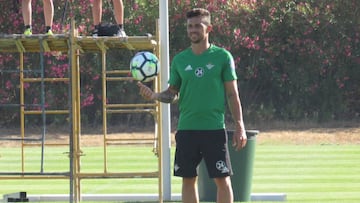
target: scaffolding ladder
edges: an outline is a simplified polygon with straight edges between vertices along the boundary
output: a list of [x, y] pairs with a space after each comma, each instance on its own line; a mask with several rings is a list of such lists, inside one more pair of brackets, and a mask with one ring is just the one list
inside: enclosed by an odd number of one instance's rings
[[[54, 44], [64, 44], [67, 40], [66, 35], [57, 35], [51, 38], [45, 35], [36, 35], [25, 38], [21, 35], [3, 35], [0, 40], [2, 49], [1, 52], [19, 52], [19, 68], [16, 70], [2, 70], [1, 72], [15, 73], [19, 74], [19, 104], [13, 104], [3, 105], [4, 107], [11, 106], [19, 107], [20, 117], [20, 138], [14, 138], [2, 137], [0, 140], [15, 141], [20, 141], [21, 145], [21, 172], [14, 172], [2, 173], [2, 175], [31, 175], [38, 176], [50, 174], [54, 176], [65, 177], [69, 175], [69, 172], [56, 172], [48, 173], [44, 171], [44, 151], [45, 145], [52, 145], [59, 146], [70, 145], [67, 143], [45, 143], [46, 127], [46, 115], [51, 114], [68, 114], [70, 113], [68, 109], [47, 110], [45, 107], [45, 83], [69, 83], [69, 77], [59, 78], [58, 77], [54, 78], [45, 77], [45, 70], [44, 53], [49, 52]], [[41, 155], [40, 168], [39, 172], [25, 172], [25, 156], [24, 147], [38, 146], [41, 145]], [[25, 129], [25, 115], [41, 115], [42, 124], [41, 129], [40, 138], [30, 138], [26, 136]], [[28, 104], [25, 100], [25, 83], [40, 83], [40, 104], [36, 105], [32, 104]], [[40, 69], [25, 69], [24, 62], [24, 57], [25, 53], [32, 53], [39, 53], [40, 63]], [[40, 75], [39, 77], [27, 77], [26, 74], [32, 74], [30, 73]], [[57, 48], [63, 51], [67, 48], [61, 46]], [[14, 45], [16, 46], [11, 46], [10, 44]]]
[[[42, 105], [41, 110], [25, 110], [25, 99], [21, 99], [19, 106], [21, 117], [20, 123], [21, 131], [21, 141], [26, 140], [25, 131], [25, 115], [42, 114], [44, 119], [47, 114], [69, 114], [70, 121], [69, 152], [69, 172], [57, 173], [27, 173], [22, 166], [22, 173], [0, 173], [0, 179], [70, 179], [70, 202], [77, 202], [81, 201], [81, 179], [108, 178], [158, 178], [158, 184], [159, 202], [163, 202], [162, 169], [161, 129], [160, 107], [159, 103], [133, 104], [106, 104], [106, 88], [108, 81], [120, 81], [129, 80], [130, 78], [126, 76], [115, 77], [112, 75], [123, 74], [128, 74], [120, 70], [114, 70], [110, 71], [106, 70], [106, 53], [108, 49], [150, 50], [151, 50], [159, 56], [159, 38], [158, 25], [155, 37], [141, 36], [130, 36], [126, 38], [112, 37], [97, 37], [79, 36], [75, 27], [74, 21], [72, 21], [71, 29], [69, 34], [64, 34], [51, 36], [39, 35], [34, 35], [27, 37], [20, 35], [0, 35], [0, 52], [7, 53], [20, 53], [20, 98], [23, 98], [25, 93], [24, 83], [36, 83], [40, 82], [43, 86], [45, 82], [64, 82], [69, 84], [69, 93], [70, 99], [69, 109], [48, 110]], [[153, 140], [156, 144], [154, 150], [158, 159], [158, 171], [142, 173], [111, 173], [107, 171], [107, 145], [122, 141], [120, 140], [107, 137], [107, 120], [106, 115], [111, 113], [150, 113], [154, 116], [155, 124], [155, 137]], [[83, 154], [80, 141], [81, 135], [80, 92], [80, 77], [79, 58], [81, 54], [88, 52], [100, 52], [102, 64], [103, 115], [104, 161], [104, 171], [101, 173], [85, 173], [81, 171], [81, 157]], [[39, 78], [28, 78], [24, 77], [24, 53], [31, 52], [37, 53], [54, 52], [60, 52], [67, 53], [69, 58], [70, 70], [69, 78], [46, 78], [42, 76]], [[45, 146], [45, 130], [46, 124], [44, 122], [43, 133], [41, 145]], [[154, 90], [158, 91], [160, 80], [154, 79]], [[21, 147], [23, 159], [25, 155], [24, 151], [25, 143]]]

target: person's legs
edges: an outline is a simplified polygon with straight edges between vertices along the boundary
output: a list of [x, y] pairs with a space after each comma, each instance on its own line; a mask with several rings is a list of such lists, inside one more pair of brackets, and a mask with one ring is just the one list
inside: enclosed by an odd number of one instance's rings
[[93, 3], [92, 8], [93, 24], [95, 26], [99, 25], [101, 21], [102, 15], [102, 0], [94, 0]]
[[23, 33], [25, 35], [32, 35], [32, 13], [31, 0], [22, 0], [21, 6], [22, 8], [22, 13], [25, 29]]
[[175, 136], [176, 144], [176, 148], [174, 162], [174, 175], [182, 178], [182, 202], [187, 203], [199, 203], [199, 197], [197, 187], [197, 166], [200, 162], [202, 157], [199, 148], [199, 143], [204, 141], [202, 140], [197, 131], [178, 130]]
[[25, 27], [27, 25], [31, 25], [32, 19], [32, 13], [31, 0], [22, 0], [22, 14]]
[[125, 33], [123, 25], [124, 21], [124, 10], [123, 1], [121, 0], [113, 0], [114, 12], [115, 19], [120, 29], [119, 30], [117, 36], [124, 37], [126, 37], [126, 33]]
[[53, 1], [51, 0], [43, 0], [43, 7], [44, 11], [45, 25], [51, 27], [52, 27], [54, 11]]
[[233, 203], [233, 192], [231, 183], [230, 176], [226, 176], [228, 177], [215, 178], [214, 180], [216, 184], [217, 188], [217, 203]]
[[52, 30], [53, 19], [54, 11], [53, 0], [43, 0], [43, 7], [44, 11], [45, 25], [46, 26], [45, 31], [46, 34], [51, 35], [53, 34], [51, 28]]
[[210, 131], [204, 134], [203, 140], [207, 141], [203, 143], [202, 148], [203, 157], [205, 161], [207, 167], [208, 173], [210, 178], [213, 178], [216, 184], [217, 188], [217, 203], [233, 203], [233, 193], [231, 183], [230, 175], [232, 175], [232, 170], [229, 152], [228, 147], [228, 138], [225, 129]]
[[196, 177], [185, 178], [185, 176], [182, 180], [182, 202], [185, 203], [197, 203], [199, 202], [199, 198], [197, 190]]
[[123, 25], [124, 21], [124, 10], [123, 1], [121, 0], [113, 0], [114, 12], [115, 19], [117, 24], [119, 25]]

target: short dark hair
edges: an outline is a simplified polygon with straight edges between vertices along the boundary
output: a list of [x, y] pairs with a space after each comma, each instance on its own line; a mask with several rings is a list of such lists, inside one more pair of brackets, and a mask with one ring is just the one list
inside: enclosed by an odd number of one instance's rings
[[189, 11], [188, 11], [186, 15], [187, 19], [195, 17], [202, 17], [205, 21], [206, 22], [209, 24], [211, 24], [211, 16], [209, 11], [203, 8], [194, 8]]

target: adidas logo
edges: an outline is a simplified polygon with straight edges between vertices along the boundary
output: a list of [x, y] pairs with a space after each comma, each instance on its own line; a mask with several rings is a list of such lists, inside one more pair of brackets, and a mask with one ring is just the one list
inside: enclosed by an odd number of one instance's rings
[[193, 70], [191, 66], [192, 65], [188, 65], [185, 69], [185, 71], [189, 71]]

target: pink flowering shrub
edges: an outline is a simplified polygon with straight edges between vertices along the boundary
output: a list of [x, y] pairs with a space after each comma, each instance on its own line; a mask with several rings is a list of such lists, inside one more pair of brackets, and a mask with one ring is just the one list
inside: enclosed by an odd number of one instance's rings
[[[186, 41], [184, 14], [190, 7], [204, 7], [212, 12], [214, 29], [210, 37], [213, 42], [231, 51], [234, 56], [238, 70], [241, 95], [247, 119], [255, 121], [273, 119], [295, 120], [308, 119], [319, 121], [334, 119], [347, 119], [358, 118], [360, 110], [359, 103], [360, 93], [359, 88], [360, 66], [359, 62], [360, 54], [360, 47], [359, 43], [360, 27], [359, 12], [351, 10], [360, 6], [360, 2], [355, 0], [343, 1], [338, 0], [316, 1], [307, 0], [299, 1], [280, 0], [260, 1], [253, 0], [231, 1], [212, 1], [172, 1], [172, 13], [170, 18], [172, 54], [186, 47], [189, 43], [181, 43]], [[173, 43], [178, 41], [182, 42], [177, 45]]]
[[[249, 97], [244, 96], [244, 100], [250, 105], [255, 105], [256, 110], [260, 106], [264, 106], [264, 113], [270, 112], [268, 116], [283, 119], [297, 120], [307, 118], [313, 118], [320, 121], [332, 119], [341, 119], [358, 117], [359, 108], [354, 106], [354, 98], [359, 98], [360, 94], [359, 89], [360, 65], [357, 61], [360, 55], [359, 37], [360, 31], [358, 13], [349, 11], [360, 6], [359, 1], [282, 1], [257, 1], [255, 10], [243, 10], [240, 14], [245, 16], [239, 26], [234, 44], [240, 44], [239, 48], [231, 46], [232, 51], [240, 54], [240, 64], [241, 86]], [[250, 112], [260, 112], [254, 111], [249, 108]]]
[[[213, 31], [210, 36], [211, 42], [228, 49], [233, 55], [237, 66], [242, 103], [247, 122], [273, 119], [294, 120], [310, 119], [317, 121], [324, 121], [332, 119], [359, 119], [360, 107], [360, 25], [359, 12], [360, 2], [356, 0], [325, 0], [321, 1], [307, 0], [270, 0], [266, 1], [248, 0], [170, 0], [169, 7], [170, 58], [189, 45], [185, 24], [185, 12], [194, 7], [204, 7], [212, 12]], [[87, 53], [80, 56], [82, 121], [86, 123], [101, 123], [102, 92], [101, 79], [101, 62], [99, 53]], [[11, 123], [18, 124], [19, 116], [18, 107], [9, 107], [9, 104], [19, 104], [19, 74], [15, 71], [19, 65], [18, 54], [0, 53], [0, 111], [3, 116], [0, 120], [0, 124]], [[142, 0], [138, 1], [124, 0], [125, 12], [125, 31], [130, 36], [156, 33], [156, 20], [159, 16], [158, 0]], [[74, 1], [64, 10], [65, 0], [54, 1], [55, 11], [53, 31], [57, 33], [68, 32], [70, 27], [70, 17], [74, 16], [79, 35], [90, 35], [92, 29], [91, 4], [92, 0], [82, 0]], [[108, 83], [106, 103], [139, 103], [144, 101], [137, 94], [137, 88], [132, 81], [122, 83]], [[22, 33], [23, 27], [20, 5], [10, 4], [2, 4], [3, 11], [0, 15], [0, 28], [2, 34]], [[68, 109], [68, 86], [61, 83], [50, 83], [44, 89], [45, 100], [44, 107], [48, 109]], [[45, 65], [44, 76], [49, 77], [68, 77], [69, 67], [67, 55], [54, 56], [46, 54], [43, 61]], [[128, 50], [110, 50], [107, 55], [107, 69], [127, 69], [129, 60], [135, 52]], [[41, 83], [25, 83], [27, 109], [41, 109]], [[37, 0], [33, 2], [33, 33], [43, 32], [44, 24], [41, 1]], [[25, 54], [25, 69], [39, 69], [41, 63], [39, 54]], [[111, 4], [103, 1], [103, 22], [115, 23]], [[49, 115], [47, 119], [58, 122], [66, 121], [67, 116]], [[133, 115], [120, 122], [140, 119], [147, 120], [148, 116]], [[108, 119], [111, 123], [119, 122], [120, 116], [110, 115]], [[27, 73], [29, 77], [39, 77], [39, 73]], [[177, 110], [173, 108], [175, 115]]]

